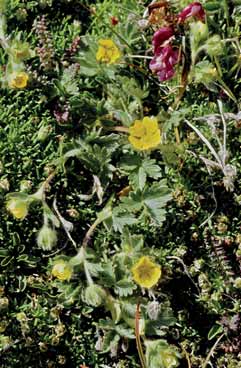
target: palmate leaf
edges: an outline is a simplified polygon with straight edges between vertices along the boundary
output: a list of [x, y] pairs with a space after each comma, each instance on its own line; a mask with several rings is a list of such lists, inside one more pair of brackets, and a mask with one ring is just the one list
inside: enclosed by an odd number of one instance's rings
[[165, 218], [165, 214], [166, 212], [165, 207], [167, 203], [171, 198], [171, 194], [169, 189], [166, 184], [166, 180], [162, 180], [162, 181], [155, 183], [150, 186], [146, 186], [143, 191], [138, 190], [135, 192], [131, 192], [128, 197], [121, 198], [122, 204], [119, 206], [123, 211], [136, 213], [142, 210], [142, 215], [147, 216], [157, 225], [161, 225]]
[[135, 190], [138, 189], [143, 190], [146, 183], [147, 177], [152, 177], [150, 178], [156, 179], [161, 178], [161, 169], [154, 159], [143, 159], [136, 154], [134, 155], [126, 155], [121, 162], [120, 169], [129, 175], [129, 180], [131, 185]]
[[112, 224], [114, 231], [117, 231], [122, 232], [124, 227], [127, 225], [130, 225], [128, 226], [135, 224], [137, 221], [133, 214], [126, 212], [128, 211], [121, 211], [123, 210], [119, 207], [117, 207], [113, 209], [112, 214]]

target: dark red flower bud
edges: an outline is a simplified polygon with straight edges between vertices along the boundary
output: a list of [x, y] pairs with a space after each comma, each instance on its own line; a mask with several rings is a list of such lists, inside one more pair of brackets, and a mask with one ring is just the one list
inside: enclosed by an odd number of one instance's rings
[[178, 50], [174, 50], [172, 46], [169, 45], [158, 49], [160, 50], [156, 53], [151, 61], [149, 66], [152, 71], [157, 74], [158, 77], [160, 81], [164, 81], [169, 79], [172, 78], [175, 73], [174, 65], [178, 63]]
[[204, 21], [205, 19], [205, 12], [200, 2], [193, 2], [183, 9], [178, 15], [178, 21], [179, 23], [183, 23], [186, 19], [192, 16], [199, 20]]
[[154, 47], [154, 53], [156, 53], [158, 49], [158, 48], [162, 46], [164, 42], [168, 40], [173, 36], [174, 32], [172, 27], [163, 27], [155, 32], [152, 39], [152, 44]]
[[112, 26], [116, 26], [119, 22], [118, 18], [117, 18], [114, 16], [111, 17], [111, 22]]

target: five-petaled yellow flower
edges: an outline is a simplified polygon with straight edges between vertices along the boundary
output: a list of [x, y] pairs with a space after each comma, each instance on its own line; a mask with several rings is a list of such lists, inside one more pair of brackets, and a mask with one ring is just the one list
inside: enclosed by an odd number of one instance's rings
[[133, 146], [135, 149], [140, 150], [147, 150], [153, 148], [154, 148], [160, 144], [161, 140], [161, 134], [160, 130], [158, 126], [158, 123], [156, 118], [144, 117], [143, 120], [138, 120], [134, 121], [134, 123], [129, 129], [129, 141]]
[[161, 267], [155, 263], [151, 261], [151, 260], [148, 256], [144, 256], [139, 259], [139, 260], [132, 268], [131, 270], [133, 275], [134, 281], [140, 286], [146, 288], [150, 288], [154, 286], [158, 281], [161, 276]]
[[58, 260], [57, 260], [54, 265], [51, 272], [53, 276], [57, 278], [62, 281], [68, 280], [71, 278], [73, 269], [72, 268], [70, 264], [66, 261], [62, 259]]
[[25, 88], [27, 85], [29, 77], [27, 73], [23, 72], [15, 72], [11, 74], [9, 78], [9, 82], [8, 83], [10, 88], [18, 89]]
[[110, 39], [102, 39], [100, 40], [99, 41], [99, 46], [98, 50], [96, 54], [96, 60], [102, 62], [109, 64], [113, 64], [114, 63], [121, 57], [121, 53], [119, 49], [114, 42]]

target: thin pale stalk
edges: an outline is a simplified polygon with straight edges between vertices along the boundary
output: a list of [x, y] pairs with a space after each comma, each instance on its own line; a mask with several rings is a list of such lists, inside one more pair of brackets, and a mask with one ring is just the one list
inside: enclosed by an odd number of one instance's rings
[[222, 334], [217, 340], [211, 349], [202, 367], [202, 368], [206, 368], [209, 361], [217, 346], [221, 340], [224, 336], [224, 334]]
[[186, 124], [193, 129], [196, 133], [209, 149], [212, 154], [215, 158], [216, 160], [225, 175], [224, 171], [224, 167], [223, 163], [220, 158], [211, 144], [207, 139], [200, 131], [200, 130], [193, 125], [187, 120], [185, 119]]
[[140, 309], [140, 304], [138, 303], [136, 308], [135, 321], [135, 330], [136, 342], [138, 353], [140, 359], [141, 365], [142, 368], [147, 368], [146, 362], [141, 343], [139, 329]]
[[218, 101], [218, 105], [222, 121], [223, 125], [223, 161], [225, 164], [227, 155], [226, 148], [227, 131], [227, 125], [224, 117], [223, 110], [222, 102], [219, 99]]

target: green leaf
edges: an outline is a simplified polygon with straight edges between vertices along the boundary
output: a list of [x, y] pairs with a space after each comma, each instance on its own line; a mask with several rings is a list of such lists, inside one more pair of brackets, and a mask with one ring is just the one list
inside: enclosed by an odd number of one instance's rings
[[109, 352], [111, 350], [117, 348], [118, 343], [120, 339], [120, 336], [113, 330], [111, 331], [105, 332], [104, 336], [103, 337], [103, 343], [101, 351], [103, 353]]
[[132, 339], [136, 337], [135, 336], [133, 332], [133, 329], [129, 328], [127, 328], [125, 324], [118, 324], [120, 325], [116, 325], [115, 329], [118, 334], [123, 337]]
[[137, 222], [136, 218], [130, 213], [123, 211], [118, 207], [117, 207], [113, 209], [112, 214], [112, 224], [114, 231], [117, 231], [122, 232], [124, 227], [127, 225], [131, 226]]
[[126, 278], [120, 280], [115, 284], [115, 288], [114, 289], [117, 294], [121, 297], [126, 297], [133, 294], [133, 292], [137, 287], [133, 282], [133, 281]]
[[170, 191], [164, 183], [164, 181], [159, 183], [154, 183], [151, 187], [146, 189], [143, 194], [143, 201], [147, 210], [148, 210], [149, 214], [152, 219], [157, 225], [161, 225], [161, 224], [165, 219], [165, 206], [167, 203], [172, 197], [170, 193]]
[[116, 282], [116, 277], [115, 275], [113, 266], [111, 261], [110, 261], [101, 266], [101, 270], [99, 273], [99, 277], [100, 277], [102, 282], [104, 286], [108, 287], [112, 287]]
[[151, 159], [146, 159], [142, 160], [141, 157], [137, 155], [126, 155], [122, 160], [120, 165], [120, 169], [129, 175], [129, 180], [132, 187], [136, 190], [138, 189], [143, 190], [146, 183], [147, 177], [151, 177], [152, 178], [157, 179], [161, 177], [161, 168], [157, 165], [155, 160]]
[[208, 340], [212, 340], [213, 338], [219, 334], [221, 334], [223, 331], [223, 327], [220, 325], [215, 325], [217, 324], [213, 325], [208, 334]]
[[130, 192], [129, 196], [121, 198], [122, 203], [119, 207], [124, 211], [132, 212], [136, 213], [142, 210], [142, 215], [147, 216], [152, 220], [155, 224], [160, 226], [165, 219], [165, 214], [166, 212], [165, 207], [167, 203], [172, 197], [169, 189], [166, 184], [165, 180], [161, 181], [150, 186], [146, 186], [142, 193], [139, 189], [135, 192]]
[[106, 309], [110, 311], [112, 318], [112, 319], [115, 324], [119, 322], [121, 318], [121, 311], [120, 302], [112, 297], [111, 295], [107, 295], [107, 297], [105, 301], [105, 305]]

